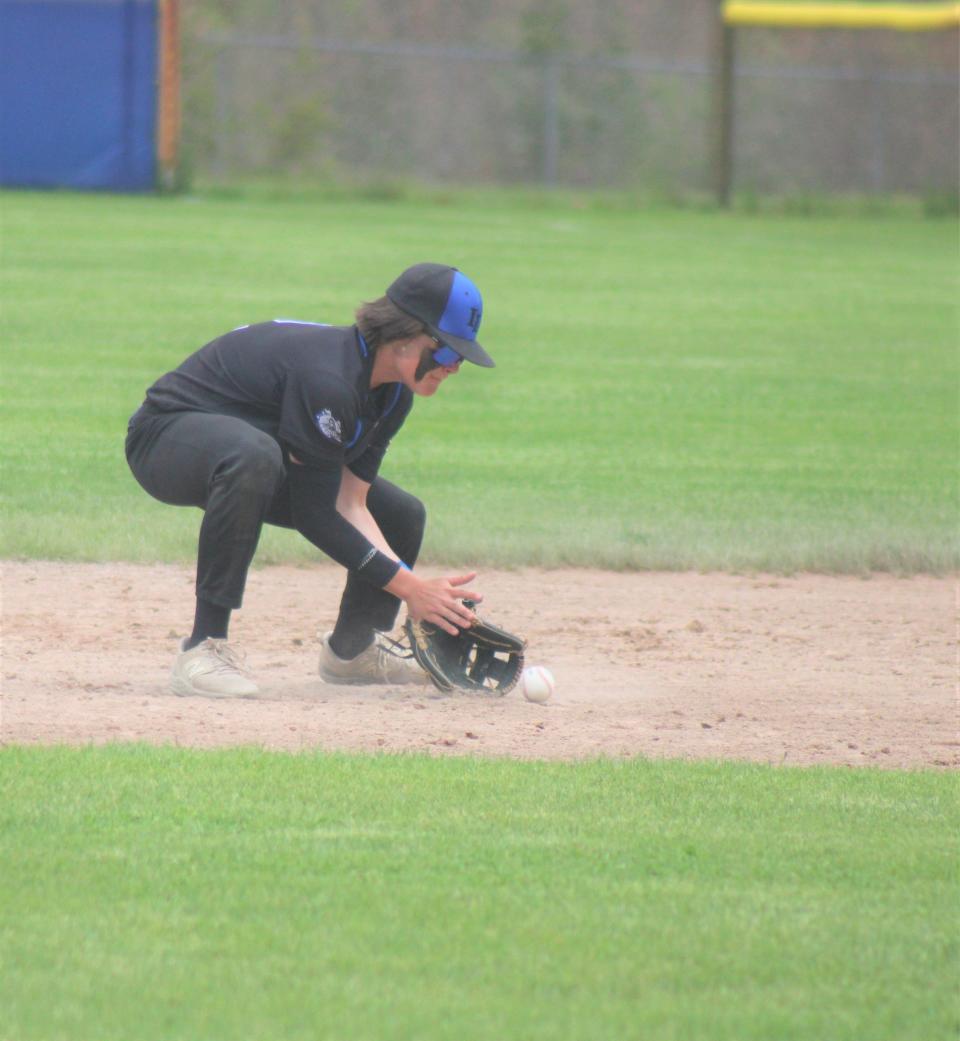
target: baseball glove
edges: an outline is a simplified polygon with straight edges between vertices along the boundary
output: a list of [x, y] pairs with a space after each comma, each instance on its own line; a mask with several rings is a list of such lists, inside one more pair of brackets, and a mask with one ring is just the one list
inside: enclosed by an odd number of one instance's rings
[[[453, 636], [430, 622], [406, 621], [405, 628], [414, 657], [440, 690], [450, 691], [456, 688], [499, 695], [507, 694], [517, 682], [523, 669], [525, 641], [493, 624], [478, 618], [472, 625]], [[475, 610], [473, 601], [463, 600], [468, 609]]]

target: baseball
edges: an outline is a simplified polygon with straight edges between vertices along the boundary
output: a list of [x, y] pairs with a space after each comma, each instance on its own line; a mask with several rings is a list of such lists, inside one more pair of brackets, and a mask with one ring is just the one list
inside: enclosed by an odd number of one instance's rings
[[524, 669], [520, 679], [520, 688], [527, 701], [538, 703], [543, 703], [549, 700], [554, 692], [556, 684], [553, 676], [548, 668], [541, 666], [535, 666]]

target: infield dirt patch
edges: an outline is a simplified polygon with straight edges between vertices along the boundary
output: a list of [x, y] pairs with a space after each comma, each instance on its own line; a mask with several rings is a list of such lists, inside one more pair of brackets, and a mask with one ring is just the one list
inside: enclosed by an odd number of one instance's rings
[[489, 618], [528, 637], [528, 663], [548, 665], [558, 680], [557, 695], [545, 706], [526, 703], [516, 691], [503, 698], [467, 696], [434, 697], [432, 689], [327, 686], [317, 678], [318, 636], [333, 624], [343, 576], [334, 566], [261, 568], [251, 573], [244, 609], [235, 614], [230, 637], [264, 691], [259, 699], [230, 701], [175, 697], [165, 688], [176, 645], [192, 619], [193, 576], [190, 567], [4, 562], [1, 739], [10, 744], [142, 741], [201, 747], [247, 744], [291, 751], [310, 748], [566, 759], [601, 756], [721, 758], [792, 764], [839, 764], [893, 767], [957, 767], [960, 763], [957, 709], [956, 579], [925, 577], [746, 576], [550, 570], [487, 571], [478, 579]]

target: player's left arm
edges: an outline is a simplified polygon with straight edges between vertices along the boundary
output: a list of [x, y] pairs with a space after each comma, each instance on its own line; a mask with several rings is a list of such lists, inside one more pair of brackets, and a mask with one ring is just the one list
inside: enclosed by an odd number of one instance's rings
[[[384, 589], [406, 602], [409, 616], [417, 620], [427, 620], [433, 622], [446, 632], [456, 634], [459, 627], [469, 627], [476, 617], [472, 609], [464, 601], [479, 602], [483, 596], [465, 587], [477, 576], [473, 571], [464, 575], [422, 579], [402, 566]], [[368, 539], [375, 547], [392, 560], [399, 559], [386, 540], [367, 506], [367, 494], [371, 485], [345, 466], [342, 473], [340, 489], [337, 500], [337, 512]]]
[[397, 561], [397, 554], [392, 550], [367, 506], [367, 496], [371, 485], [351, 471], [348, 467], [343, 466], [339, 491], [336, 504], [337, 512], [365, 536], [371, 544], [391, 559]]

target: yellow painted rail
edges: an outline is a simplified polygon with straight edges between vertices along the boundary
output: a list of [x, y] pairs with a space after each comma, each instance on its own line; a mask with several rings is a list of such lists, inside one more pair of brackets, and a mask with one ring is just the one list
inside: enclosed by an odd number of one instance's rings
[[901, 3], [870, 3], [764, 2], [760, 0], [727, 0], [723, 7], [723, 19], [726, 24], [807, 27], [860, 28], [880, 28], [907, 31], [938, 30], [960, 25], [960, 2], [907, 4]]

